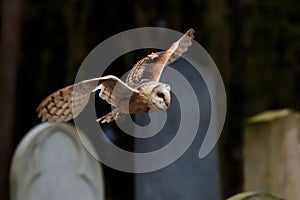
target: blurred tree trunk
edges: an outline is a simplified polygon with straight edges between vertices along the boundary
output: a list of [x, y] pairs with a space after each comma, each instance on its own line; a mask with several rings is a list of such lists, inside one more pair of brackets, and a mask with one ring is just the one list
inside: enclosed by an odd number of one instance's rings
[[0, 155], [2, 156], [0, 166], [0, 195], [1, 199], [8, 199], [9, 172], [10, 160], [12, 154], [13, 142], [13, 137], [15, 106], [16, 77], [17, 68], [18, 64], [19, 42], [20, 37], [22, 16], [22, 12], [23, 0], [2, 0], [2, 13], [1, 44], [0, 49], [1, 53], [0, 84], [0, 130]]
[[[223, 80], [226, 86], [230, 84], [232, 73], [231, 63], [230, 56], [230, 52], [232, 43], [231, 38], [231, 32], [230, 25], [228, 20], [228, 15], [229, 9], [227, 0], [220, 0], [218, 1], [207, 1], [208, 5], [206, 13], [206, 26], [208, 34], [208, 45], [207, 49], [210, 54], [218, 67], [223, 78]], [[239, 146], [241, 140], [241, 136], [236, 136], [234, 141], [232, 139], [233, 135], [238, 133], [225, 134], [229, 132], [228, 127], [225, 127], [219, 143], [220, 160], [222, 179], [222, 192], [224, 197], [231, 195], [240, 191], [241, 189], [241, 180], [242, 172], [240, 156], [236, 157], [234, 153], [242, 146]], [[229, 104], [228, 107], [231, 108], [230, 101], [228, 101]], [[234, 171], [232, 166], [235, 166]]]
[[[78, 2], [79, 1], [70, 0], [65, 7], [64, 14], [68, 31], [68, 54], [66, 59], [66, 63], [67, 71], [65, 82], [69, 84], [73, 82], [77, 72], [81, 64], [88, 52], [86, 47], [87, 39], [87, 22], [90, 10], [90, 2], [86, 1]], [[78, 7], [81, 7], [80, 12], [78, 11]]]
[[228, 10], [227, 8], [227, 4], [226, 0], [222, 0], [218, 1], [208, 1], [208, 7], [206, 15], [207, 20], [206, 21], [206, 27], [208, 30], [209, 35], [208, 50], [213, 58], [213, 59], [221, 72], [224, 80], [226, 83], [230, 78], [230, 61], [229, 57], [230, 45], [230, 30], [229, 25], [226, 19]]

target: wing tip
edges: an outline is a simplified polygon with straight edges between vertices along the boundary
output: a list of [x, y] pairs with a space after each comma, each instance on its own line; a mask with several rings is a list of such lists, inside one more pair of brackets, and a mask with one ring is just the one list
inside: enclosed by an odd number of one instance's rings
[[192, 28], [191, 28], [184, 34], [187, 35], [189, 37], [193, 39], [194, 38], [195, 30]]

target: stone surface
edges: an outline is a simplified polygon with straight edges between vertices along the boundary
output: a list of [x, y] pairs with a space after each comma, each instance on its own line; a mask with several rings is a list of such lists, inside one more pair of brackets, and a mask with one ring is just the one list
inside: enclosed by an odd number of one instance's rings
[[283, 110], [280, 110], [264, 112], [248, 119], [245, 129], [244, 144], [244, 191], [259, 191], [274, 194], [280, 197], [288, 199], [300, 199], [300, 173], [299, 169], [300, 163], [299, 145], [300, 127], [300, 120], [299, 113], [287, 109]]
[[76, 130], [73, 126], [61, 123], [44, 123], [33, 128], [20, 143], [15, 153], [11, 167], [11, 200], [71, 200], [100, 200], [104, 199], [104, 190], [102, 172], [99, 164], [85, 149], [78, 138]]
[[[165, 200], [165, 199], [180, 200], [184, 199], [195, 200], [204, 199], [221, 200], [220, 174], [218, 158], [218, 149], [216, 145], [210, 153], [206, 157], [201, 159], [198, 157], [200, 148], [203, 142], [208, 127], [210, 122], [210, 96], [207, 92], [207, 89], [204, 81], [199, 74], [191, 69], [191, 67], [182, 59], [173, 64], [172, 68], [180, 72], [188, 80], [196, 94], [199, 105], [194, 105], [191, 98], [194, 98], [188, 94], [189, 91], [183, 85], [183, 83], [175, 84], [170, 80], [166, 80], [177, 93], [177, 97], [182, 96], [186, 98], [182, 100], [176, 99], [175, 95], [171, 96], [172, 101], [171, 106], [167, 112], [167, 119], [163, 128], [157, 135], [143, 140], [141, 139], [135, 141], [135, 150], [139, 152], [148, 152], [163, 148], [171, 142], [179, 134], [178, 130], [181, 123], [187, 123], [188, 129], [185, 129], [183, 140], [185, 140], [190, 133], [191, 135], [195, 124], [199, 125], [196, 136], [192, 143], [180, 158], [168, 166], [159, 170], [147, 173], [143, 173], [135, 175], [135, 188], [137, 200]], [[160, 160], [168, 159], [176, 154], [181, 147], [182, 143], [172, 148], [174, 149], [169, 149], [168, 154], [161, 155]], [[136, 116], [139, 123], [143, 125], [143, 121], [150, 121], [144, 117]], [[200, 120], [193, 117], [193, 112], [200, 112]], [[183, 115], [183, 111], [191, 114], [187, 117]], [[150, 128], [144, 132], [152, 133], [154, 131]], [[161, 80], [164, 81], [164, 75]], [[169, 71], [165, 70], [166, 74]], [[146, 163], [150, 165], [153, 163]]]

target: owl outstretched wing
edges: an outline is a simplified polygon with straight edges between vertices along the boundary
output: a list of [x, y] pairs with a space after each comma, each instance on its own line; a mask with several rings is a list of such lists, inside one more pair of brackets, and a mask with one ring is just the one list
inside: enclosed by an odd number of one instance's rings
[[162, 72], [165, 66], [170, 64], [178, 59], [182, 54], [188, 50], [188, 47], [192, 45], [192, 40], [194, 37], [194, 29], [189, 29], [179, 40], [172, 44], [168, 50], [159, 52], [153, 53], [149, 55], [135, 64], [133, 68], [130, 71], [127, 77], [126, 82], [130, 87], [134, 88], [139, 85], [146, 82], [158, 82], [160, 78]]
[[130, 98], [133, 93], [138, 93], [138, 91], [129, 87], [122, 81], [118, 78], [111, 75], [93, 79], [85, 80], [73, 85], [68, 86], [57, 91], [53, 93], [46, 98], [41, 102], [37, 108], [38, 117], [42, 118], [42, 121], [53, 121], [57, 122], [68, 121], [76, 117], [80, 114], [87, 104], [91, 93], [99, 89], [101, 90], [99, 96], [110, 104], [114, 106], [118, 106], [120, 102], [125, 98]]

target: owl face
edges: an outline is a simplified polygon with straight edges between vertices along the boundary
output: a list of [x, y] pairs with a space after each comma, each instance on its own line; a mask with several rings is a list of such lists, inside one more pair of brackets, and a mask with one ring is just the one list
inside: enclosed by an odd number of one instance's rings
[[153, 88], [151, 96], [151, 99], [152, 103], [154, 106], [154, 107], [150, 109], [153, 111], [162, 111], [167, 110], [168, 106], [169, 107], [171, 99], [170, 94], [170, 86], [167, 84], [161, 83], [157, 83], [157, 85]]

